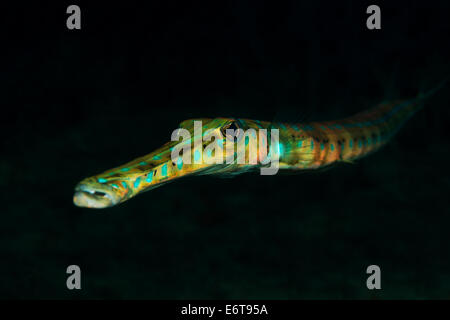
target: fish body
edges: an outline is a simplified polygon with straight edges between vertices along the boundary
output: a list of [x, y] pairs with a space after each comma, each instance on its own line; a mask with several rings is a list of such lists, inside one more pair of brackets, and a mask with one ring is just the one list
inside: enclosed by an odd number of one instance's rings
[[[180, 157], [173, 159], [172, 149], [181, 143], [177, 141], [171, 141], [151, 153], [120, 166], [81, 181], [75, 188], [74, 202], [77, 206], [93, 208], [103, 208], [117, 205], [141, 193], [188, 175], [233, 175], [254, 170], [264, 166], [263, 160], [270, 156], [271, 144], [269, 136], [271, 130], [278, 129], [279, 136], [278, 165], [280, 170], [311, 170], [325, 167], [337, 162], [352, 162], [378, 150], [388, 142], [408, 119], [422, 107], [425, 97], [402, 101], [398, 100], [381, 104], [371, 109], [340, 120], [320, 122], [298, 123], [277, 123], [249, 119], [217, 118], [192, 119], [183, 121], [179, 126], [193, 135], [191, 139], [183, 142], [191, 147], [195, 139], [203, 139], [199, 149], [191, 153], [191, 161], [185, 161]], [[211, 132], [224, 138], [219, 143], [223, 148], [218, 152], [225, 152], [225, 147], [229, 141], [223, 130], [231, 127], [241, 129], [248, 133], [252, 129], [260, 134], [256, 147], [252, 149], [245, 139], [245, 149], [247, 157], [256, 152], [257, 163], [246, 163], [240, 164], [235, 161], [220, 164], [199, 162], [199, 156], [203, 160], [211, 156], [206, 150], [211, 141], [204, 141], [202, 136], [196, 135], [194, 128], [194, 120], [202, 121], [202, 135], [206, 132]]]

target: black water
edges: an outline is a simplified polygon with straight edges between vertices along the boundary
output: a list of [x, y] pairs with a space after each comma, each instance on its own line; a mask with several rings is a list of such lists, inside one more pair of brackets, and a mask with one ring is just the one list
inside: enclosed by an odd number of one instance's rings
[[[385, 99], [409, 98], [441, 81], [450, 71], [449, 20], [450, 4], [445, 1], [381, 1], [382, 30], [367, 30], [366, 23], [368, 1], [246, 2], [179, 2], [153, 1], [145, 6], [129, 0], [121, 5], [82, 3], [82, 30], [66, 30], [66, 5], [35, 4], [3, 7], [1, 35], [3, 66], [0, 73], [1, 102], [0, 213], [0, 298], [159, 298], [264, 298], [268, 299], [329, 298], [362, 299], [449, 298], [450, 275], [449, 144], [449, 86], [438, 92], [383, 150], [352, 165], [347, 164], [319, 173], [267, 177], [249, 173], [229, 180], [210, 177], [187, 178], [149, 192], [119, 206], [101, 211], [78, 208], [72, 204], [73, 188], [78, 181], [152, 151], [170, 139], [170, 134], [184, 118], [228, 116], [268, 120], [310, 119], [325, 120], [347, 116], [370, 107]], [[66, 289], [66, 267], [75, 264], [82, 269], [82, 291]], [[366, 267], [374, 264], [381, 267], [382, 290], [366, 289]]]

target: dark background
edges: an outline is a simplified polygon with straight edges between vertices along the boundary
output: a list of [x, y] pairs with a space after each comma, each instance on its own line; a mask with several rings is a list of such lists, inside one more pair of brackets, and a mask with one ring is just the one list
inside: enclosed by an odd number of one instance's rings
[[[201, 298], [234, 299], [335, 299], [450, 298], [449, 130], [449, 85], [429, 100], [428, 106], [411, 119], [386, 148], [352, 165], [341, 165], [327, 171], [292, 175], [263, 176], [248, 173], [232, 179], [205, 177], [187, 178], [141, 195], [116, 207], [98, 211], [74, 207], [71, 199], [76, 182], [150, 152], [170, 139], [170, 134], [182, 120], [194, 117], [226, 116], [285, 121], [293, 119], [326, 120], [348, 116], [373, 106], [385, 99], [414, 97], [419, 91], [429, 89], [450, 74], [450, 3], [446, 1], [265, 1], [236, 1], [165, 1], [102, 3], [75, 2], [1, 5], [1, 39], [0, 192], [0, 298], [191, 299]], [[366, 287], [366, 267], [374, 263], [382, 267], [382, 291], [369, 291]], [[382, 8], [382, 30], [366, 29], [366, 6], [376, 3]], [[73, 263], [82, 269], [82, 291], [66, 289], [66, 268]], [[81, 5], [82, 30], [66, 29], [66, 7], [71, 4]]]

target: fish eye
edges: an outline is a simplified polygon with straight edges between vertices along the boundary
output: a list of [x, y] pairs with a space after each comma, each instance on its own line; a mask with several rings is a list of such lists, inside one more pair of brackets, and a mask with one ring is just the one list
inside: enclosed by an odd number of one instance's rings
[[239, 128], [236, 123], [237, 122], [233, 122], [226, 128], [229, 129], [234, 130], [238, 130]]
[[[221, 128], [221, 132], [223, 136], [224, 136], [229, 140], [234, 140], [234, 138], [235, 135], [236, 137], [236, 131], [240, 128], [235, 120], [229, 124]], [[227, 134], [227, 129], [231, 130], [235, 130], [234, 131], [234, 136], [231, 136], [232, 135]], [[237, 141], [239, 141], [241, 137], [238, 137]], [[242, 134], [239, 135], [242, 136]]]

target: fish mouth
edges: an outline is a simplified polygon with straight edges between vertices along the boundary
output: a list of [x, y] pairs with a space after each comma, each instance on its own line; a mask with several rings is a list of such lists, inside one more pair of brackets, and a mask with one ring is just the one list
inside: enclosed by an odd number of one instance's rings
[[94, 186], [81, 183], [75, 187], [75, 192], [73, 197], [73, 201], [75, 205], [79, 207], [96, 208], [104, 208], [113, 206], [119, 202], [119, 200], [113, 191], [103, 186]]

